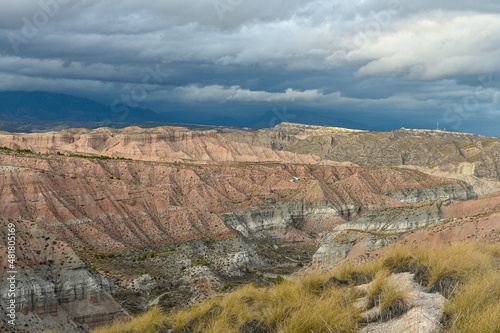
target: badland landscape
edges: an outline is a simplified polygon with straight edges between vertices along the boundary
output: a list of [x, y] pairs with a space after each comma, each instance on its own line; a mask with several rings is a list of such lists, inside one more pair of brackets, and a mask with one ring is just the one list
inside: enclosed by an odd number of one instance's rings
[[500, 158], [498, 37], [500, 5], [492, 1], [336, 1], [178, 1], [141, 3], [133, 0], [111, 2], [47, 0], [2, 4], [0, 28], [3, 37], [0, 42], [0, 332], [152, 333], [237, 332], [241, 333], [396, 332], [500, 332]]
[[[23, 134], [3, 132], [0, 137], [2, 224], [14, 223], [17, 229], [18, 271], [17, 327], [23, 330], [84, 331], [130, 318], [156, 306], [167, 314], [251, 284], [263, 290], [276, 284], [277, 278], [296, 283], [316, 272], [327, 272], [345, 262], [366, 263], [386, 255], [399, 245], [410, 253], [420, 245], [436, 247], [454, 244], [490, 244], [494, 277], [498, 280], [500, 228], [500, 139], [468, 134], [438, 131], [401, 129], [388, 132], [375, 132], [289, 123], [281, 123], [271, 128], [259, 129], [190, 130], [182, 127], [69, 129], [57, 132]], [[371, 324], [357, 324], [356, 328], [381, 325], [397, 325], [401, 318], [419, 331], [435, 331], [443, 325], [445, 305], [460, 294], [461, 274], [451, 267], [435, 282], [409, 283], [419, 294], [407, 302], [429, 316], [405, 318], [411, 309], [388, 321], [373, 319]], [[457, 289], [446, 298], [430, 291], [439, 281]], [[399, 278], [406, 271], [397, 266], [387, 278]], [[252, 321], [243, 317], [234, 319], [234, 329]], [[194, 324], [178, 331], [205, 331]], [[7, 258], [7, 241], [4, 235], [1, 257]], [[343, 289], [356, 288], [354, 282], [347, 282]], [[336, 304], [331, 304], [331, 312], [339, 311]], [[264, 317], [256, 316], [255, 321], [265, 323]], [[5, 330], [8, 318], [2, 315]], [[498, 297], [492, 303], [498, 310]]]

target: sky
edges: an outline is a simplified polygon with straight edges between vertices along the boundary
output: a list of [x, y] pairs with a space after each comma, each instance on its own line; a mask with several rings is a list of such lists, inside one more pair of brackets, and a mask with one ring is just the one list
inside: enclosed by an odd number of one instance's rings
[[150, 108], [159, 112], [194, 112], [219, 115], [244, 121], [253, 119], [271, 110], [278, 110], [286, 121], [286, 109], [317, 113], [331, 118], [348, 119], [380, 129], [393, 129], [402, 127], [435, 129], [438, 121], [441, 129], [498, 136], [500, 129], [500, 4], [497, 0], [329, 0], [162, 0], [137, 1], [133, 0], [30, 0], [10, 1], [0, 0], [0, 90], [39, 90], [72, 94], [112, 105], [120, 104]]

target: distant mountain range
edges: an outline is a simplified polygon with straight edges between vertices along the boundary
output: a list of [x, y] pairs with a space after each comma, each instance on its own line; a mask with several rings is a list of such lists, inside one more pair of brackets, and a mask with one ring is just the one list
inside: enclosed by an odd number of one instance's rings
[[122, 105], [109, 106], [84, 98], [76, 97], [71, 95], [47, 92], [4, 91], [0, 93], [0, 117], [22, 119], [29, 119], [43, 121], [67, 121], [90, 122], [122, 122], [145, 121], [165, 121], [165, 117], [149, 109], [136, 108], [132, 108]]
[[256, 118], [245, 121], [231, 117], [210, 112], [185, 110], [159, 113], [152, 110], [138, 107], [132, 108], [125, 105], [107, 105], [88, 99], [65, 94], [39, 91], [30, 92], [26, 91], [2, 91], [0, 95], [0, 130], [29, 132], [34, 131], [42, 131], [72, 127], [87, 127], [91, 128], [103, 126], [118, 127], [148, 123], [148, 126], [176, 124], [180, 123], [219, 126], [232, 126], [262, 128], [274, 126], [282, 122], [293, 122], [306, 124], [367, 129], [365, 125], [346, 119], [329, 117], [305, 110], [275, 110], [264, 113], [256, 112]]

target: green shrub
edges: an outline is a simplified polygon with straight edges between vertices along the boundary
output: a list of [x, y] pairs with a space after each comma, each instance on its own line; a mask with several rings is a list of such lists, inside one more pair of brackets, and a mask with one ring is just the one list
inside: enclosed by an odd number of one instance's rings
[[286, 281], [282, 276], [278, 275], [276, 278], [276, 282], [275, 280], [276, 285], [280, 285], [284, 283]]
[[28, 153], [33, 154], [33, 151], [29, 149], [16, 149], [16, 152], [19, 153]]

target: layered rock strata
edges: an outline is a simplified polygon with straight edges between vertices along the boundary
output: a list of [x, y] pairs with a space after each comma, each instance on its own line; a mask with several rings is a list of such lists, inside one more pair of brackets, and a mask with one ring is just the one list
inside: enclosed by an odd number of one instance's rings
[[352, 251], [368, 253], [392, 243], [398, 239], [395, 235], [422, 228], [440, 222], [448, 221], [443, 217], [442, 210], [443, 204], [448, 205], [453, 201], [458, 199], [465, 200], [477, 199], [477, 195], [470, 186], [460, 184], [458, 185], [446, 185], [441, 187], [413, 190], [396, 190], [386, 194], [401, 201], [409, 203], [417, 203], [421, 201], [430, 202], [414, 206], [367, 211], [358, 219], [344, 223], [334, 228], [331, 232], [323, 234], [317, 251], [313, 257], [312, 265], [313, 269], [326, 270], [343, 261]]
[[[112, 281], [97, 273], [91, 271], [85, 263], [79, 259], [75, 252], [68, 246], [29, 221], [12, 219], [8, 220], [2, 219], [0, 223], [1, 230], [6, 230], [8, 222], [13, 223], [16, 227], [16, 252], [17, 258], [14, 264], [16, 273], [15, 303], [17, 312], [16, 327], [11, 327], [12, 331], [32, 332], [37, 329], [41, 330], [52, 329], [57, 331], [76, 332], [88, 331], [93, 328], [129, 318], [128, 314], [111, 296], [114, 292], [114, 285]], [[8, 312], [6, 306], [10, 300], [6, 278], [11, 270], [7, 264], [6, 238], [2, 236], [2, 241], [0, 277], [2, 315]]]

